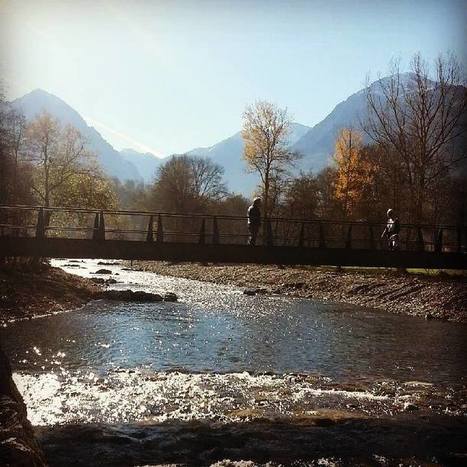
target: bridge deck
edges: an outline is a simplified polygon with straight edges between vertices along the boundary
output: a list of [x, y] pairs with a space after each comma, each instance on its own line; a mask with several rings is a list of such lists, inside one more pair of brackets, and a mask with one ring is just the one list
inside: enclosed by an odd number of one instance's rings
[[270, 247], [264, 246], [195, 244], [189, 243], [151, 243], [142, 241], [114, 240], [99, 241], [86, 239], [46, 238], [42, 239], [28, 238], [2, 237], [0, 241], [0, 256], [66, 258], [91, 258], [157, 260], [184, 262], [254, 263], [265, 264], [279, 264], [290, 265], [295, 264], [373, 267], [423, 268], [467, 269], [467, 255], [461, 253], [373, 250], [365, 249], [327, 248], [311, 248], [287, 246], [278, 246]]

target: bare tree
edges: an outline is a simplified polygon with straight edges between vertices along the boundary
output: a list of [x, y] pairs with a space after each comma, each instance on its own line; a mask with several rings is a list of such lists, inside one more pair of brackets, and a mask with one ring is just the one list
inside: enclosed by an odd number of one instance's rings
[[389, 153], [396, 155], [399, 164], [405, 175], [406, 182], [410, 190], [412, 206], [410, 210], [414, 222], [423, 222], [425, 215], [427, 193], [461, 161], [466, 158], [465, 150], [460, 143], [460, 139], [466, 128], [467, 91], [462, 70], [456, 59], [452, 56], [447, 58], [439, 57], [435, 63], [433, 79], [430, 79], [431, 69], [420, 55], [415, 55], [411, 64], [411, 74], [402, 74], [397, 63], [393, 68], [393, 75], [367, 87], [367, 98], [369, 117], [364, 129], [371, 139], [382, 147], [386, 147]]
[[193, 189], [196, 197], [202, 200], [218, 201], [226, 197], [227, 191], [223, 178], [224, 169], [209, 158], [192, 157], [189, 159], [191, 167], [193, 180]]
[[282, 109], [267, 101], [258, 101], [247, 107], [243, 115], [243, 125], [242, 134], [245, 144], [243, 156], [246, 162], [249, 171], [260, 174], [263, 199], [264, 216], [269, 216], [271, 208], [271, 186], [273, 182], [277, 187], [280, 179], [299, 156], [288, 149], [288, 139], [291, 123], [286, 109]]
[[208, 203], [221, 200], [228, 193], [222, 178], [223, 168], [207, 158], [200, 158], [193, 156], [182, 155], [172, 157], [163, 165], [159, 169], [153, 189], [155, 203], [167, 210], [178, 212], [194, 212], [206, 209]]

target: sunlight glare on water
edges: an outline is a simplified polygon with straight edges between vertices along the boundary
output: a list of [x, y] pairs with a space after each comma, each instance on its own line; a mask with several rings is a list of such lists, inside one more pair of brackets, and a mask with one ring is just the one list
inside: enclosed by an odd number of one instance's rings
[[[272, 296], [246, 296], [238, 288], [167, 277], [145, 272], [125, 271], [118, 265], [105, 266], [119, 282], [111, 288], [143, 290], [162, 294], [169, 291], [177, 292], [179, 303], [131, 303], [96, 301], [70, 313], [13, 323], [0, 331], [0, 337], [16, 371], [15, 379], [25, 398], [33, 424], [44, 425], [83, 422], [119, 423], [142, 420], [160, 422], [169, 419], [191, 420], [202, 419], [225, 421], [262, 416], [309, 416], [319, 407], [345, 407], [362, 404], [375, 413], [390, 412], [401, 406], [401, 385], [393, 381], [422, 381], [430, 391], [433, 384], [460, 384], [466, 381], [467, 364], [464, 358], [466, 330], [463, 326], [383, 313], [351, 306]], [[100, 267], [96, 261], [86, 261], [66, 270], [90, 277]], [[350, 392], [335, 385], [350, 382], [356, 385]]]

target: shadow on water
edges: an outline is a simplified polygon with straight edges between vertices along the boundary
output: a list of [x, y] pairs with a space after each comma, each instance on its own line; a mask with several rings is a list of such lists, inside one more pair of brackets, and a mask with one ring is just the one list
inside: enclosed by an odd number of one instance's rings
[[345, 417], [321, 417], [302, 419], [263, 420], [225, 424], [211, 424], [199, 422], [170, 422], [152, 425], [138, 424], [121, 425], [81, 424], [38, 428], [37, 432], [51, 467], [57, 466], [124, 466], [167, 463], [190, 465], [208, 465], [227, 458], [233, 461], [248, 460], [257, 463], [273, 462], [284, 464], [315, 465], [321, 459], [332, 459], [334, 463], [325, 465], [463, 465], [467, 458], [465, 443], [467, 436], [467, 426], [464, 419], [440, 416], [435, 417], [402, 415], [398, 417], [373, 419]]

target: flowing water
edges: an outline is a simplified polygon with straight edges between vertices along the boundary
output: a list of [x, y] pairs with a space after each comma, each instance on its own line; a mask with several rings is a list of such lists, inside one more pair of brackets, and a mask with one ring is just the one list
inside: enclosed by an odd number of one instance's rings
[[[238, 288], [160, 276], [152, 273], [126, 270], [118, 264], [98, 266], [97, 261], [70, 262], [63, 260], [55, 263], [69, 272], [89, 277], [99, 268], [110, 269], [118, 283], [109, 287], [162, 293], [173, 290], [179, 297], [178, 303], [130, 303], [95, 301], [73, 312], [12, 323], [0, 331], [2, 344], [11, 359], [16, 381], [25, 398], [32, 423], [41, 427], [45, 443], [55, 444], [69, 427], [102, 425], [98, 438], [110, 437], [104, 432], [114, 426], [111, 436], [120, 439], [142, 439], [155, 434], [154, 428], [141, 434], [141, 426], [176, 423], [216, 423], [224, 429], [232, 423], [246, 424], [263, 420], [287, 420], [289, 424], [305, 419], [311, 424], [329, 420], [395, 416], [412, 409], [429, 416], [435, 415], [465, 418], [466, 411], [467, 361], [466, 357], [467, 326], [403, 316], [351, 306], [265, 295], [247, 296]], [[134, 461], [114, 459], [108, 465], [134, 465]], [[72, 439], [77, 432], [67, 432]], [[225, 458], [221, 453], [211, 458]]]

